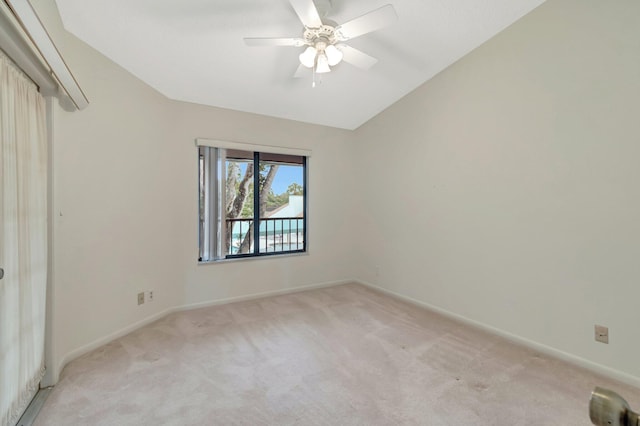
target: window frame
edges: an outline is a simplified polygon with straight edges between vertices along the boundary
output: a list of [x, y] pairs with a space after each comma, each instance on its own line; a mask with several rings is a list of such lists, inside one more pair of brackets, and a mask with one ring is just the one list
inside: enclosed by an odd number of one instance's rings
[[[202, 264], [279, 256], [288, 256], [308, 253], [308, 165], [311, 151], [307, 150], [211, 140], [198, 138], [196, 142], [198, 158], [198, 263]], [[298, 220], [302, 219], [302, 247], [293, 250], [271, 251], [262, 251], [260, 246], [261, 224], [265, 223], [265, 238], [268, 238], [267, 218], [260, 217], [260, 195], [254, 191], [252, 225], [253, 223], [253, 250], [249, 253], [226, 254], [224, 246], [227, 236], [227, 228], [223, 204], [226, 191], [226, 167], [219, 168], [219, 164], [227, 163], [226, 150], [245, 151], [253, 153], [251, 164], [253, 168], [253, 188], [260, 188], [260, 163], [275, 161], [261, 158], [261, 155], [268, 158], [274, 154], [283, 157], [291, 156], [300, 157], [300, 165], [302, 169], [302, 194], [303, 198], [302, 215]], [[284, 161], [280, 164], [296, 164]], [[274, 224], [274, 240], [276, 234]], [[222, 157], [217, 156], [222, 151]], [[291, 226], [291, 218], [288, 225]]]

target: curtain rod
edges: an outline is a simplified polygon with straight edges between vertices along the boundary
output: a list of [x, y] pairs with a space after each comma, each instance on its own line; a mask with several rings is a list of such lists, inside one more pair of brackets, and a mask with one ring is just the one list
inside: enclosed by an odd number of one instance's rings
[[59, 83], [57, 86], [62, 89], [73, 103], [77, 109], [81, 110], [87, 106], [89, 102], [54, 43], [29, 0], [4, 0], [24, 32], [35, 48], [55, 79]]
[[5, 7], [3, 2], [0, 2], [0, 48], [28, 78], [34, 82], [42, 94], [48, 96], [57, 94], [57, 83], [34, 53], [28, 44], [20, 34], [16, 28], [16, 24], [7, 13], [11, 13]]

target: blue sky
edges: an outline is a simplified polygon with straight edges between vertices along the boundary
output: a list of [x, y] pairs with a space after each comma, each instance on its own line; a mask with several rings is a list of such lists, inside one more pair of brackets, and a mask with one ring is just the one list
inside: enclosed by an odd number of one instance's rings
[[[302, 186], [303, 184], [303, 168], [300, 166], [290, 166], [280, 165], [272, 186], [273, 191], [277, 196], [285, 192], [290, 184], [296, 183]], [[243, 176], [245, 172], [247, 163], [242, 162], [239, 163], [241, 176]]]
[[293, 183], [298, 183], [301, 187], [303, 184], [303, 168], [300, 166], [285, 166], [281, 165], [278, 170], [272, 186], [273, 192], [277, 195], [281, 194], [286, 191], [289, 185]]

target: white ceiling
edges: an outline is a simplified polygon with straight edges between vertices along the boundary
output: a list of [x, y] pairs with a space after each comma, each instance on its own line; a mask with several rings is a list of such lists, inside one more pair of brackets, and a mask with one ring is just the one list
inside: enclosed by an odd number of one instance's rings
[[340, 24], [388, 3], [394, 4], [399, 20], [391, 26], [351, 40], [346, 43], [377, 58], [379, 62], [367, 72], [342, 62], [322, 77], [322, 83], [312, 89], [310, 69], [307, 77], [293, 79], [303, 47], [247, 47], [242, 37], [302, 37], [303, 26], [287, 0], [56, 0], [65, 28], [72, 33], [171, 99], [179, 100], [348, 129], [356, 128], [545, 1], [543, 0], [332, 0], [332, 9], [326, 17]]

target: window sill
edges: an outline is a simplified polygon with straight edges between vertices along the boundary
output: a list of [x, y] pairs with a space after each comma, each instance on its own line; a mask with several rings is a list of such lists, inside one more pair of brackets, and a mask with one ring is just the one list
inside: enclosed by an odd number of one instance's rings
[[254, 256], [240, 257], [224, 259], [217, 260], [199, 261], [197, 262], [198, 266], [202, 266], [216, 264], [223, 264], [237, 262], [245, 262], [251, 260], [260, 260], [271, 259], [269, 260], [277, 259], [294, 257], [305, 256], [309, 255], [308, 251], [301, 252], [282, 254], [268, 255]]

